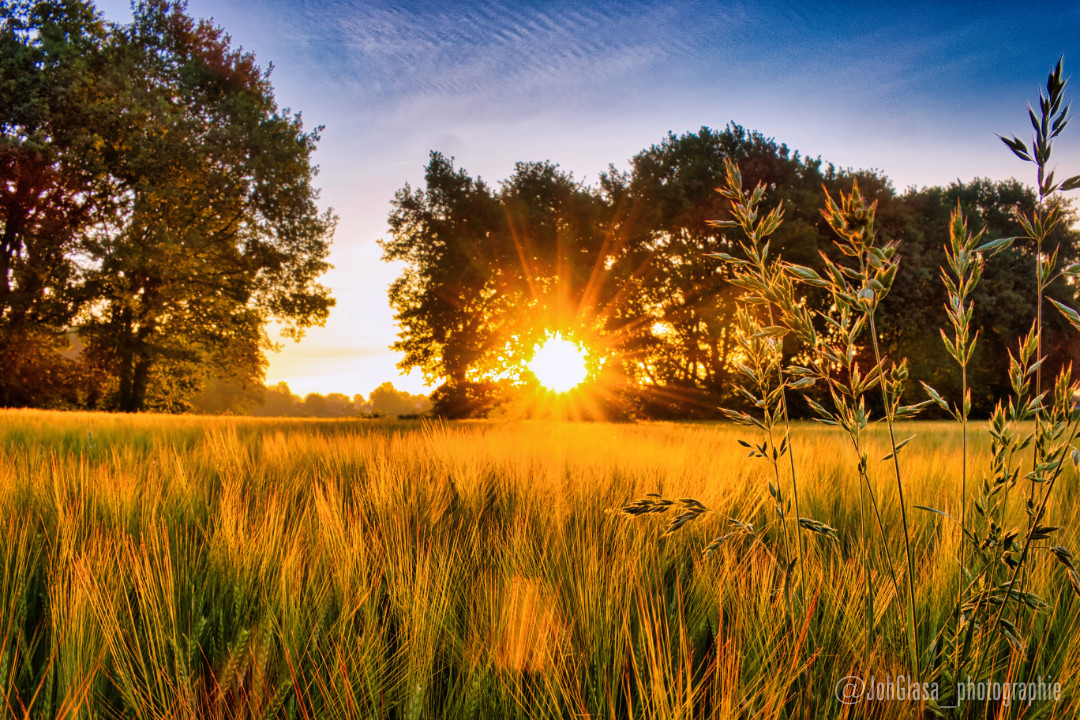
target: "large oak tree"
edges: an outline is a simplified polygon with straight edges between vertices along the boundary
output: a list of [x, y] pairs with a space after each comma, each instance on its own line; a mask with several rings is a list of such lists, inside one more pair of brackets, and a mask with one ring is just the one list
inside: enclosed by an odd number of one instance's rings
[[[333, 302], [317, 280], [325, 269], [335, 217], [318, 209], [312, 157], [319, 131], [305, 131], [299, 115], [277, 108], [268, 72], [260, 69], [251, 54], [234, 49], [222, 28], [187, 17], [183, 3], [155, 0], [135, 4], [133, 22], [125, 27], [102, 24], [88, 2], [50, 0], [5, 8], [5, 41], [19, 61], [5, 61], [5, 84], [15, 92], [5, 111], [5, 143], [23, 151], [3, 168], [8, 189], [29, 173], [44, 187], [37, 195], [52, 215], [65, 219], [65, 202], [78, 204], [63, 232], [39, 231], [33, 236], [56, 267], [50, 291], [7, 272], [8, 293], [24, 305], [42, 305], [53, 298], [73, 298], [49, 325], [35, 319], [35, 327], [55, 330], [77, 326], [97, 374], [102, 403], [126, 411], [181, 408], [209, 375], [231, 374], [242, 380], [261, 380], [268, 321], [275, 320], [292, 336], [325, 319]], [[34, 135], [12, 122], [27, 105], [41, 117]], [[3, 219], [5, 235], [20, 219], [10, 211]]]

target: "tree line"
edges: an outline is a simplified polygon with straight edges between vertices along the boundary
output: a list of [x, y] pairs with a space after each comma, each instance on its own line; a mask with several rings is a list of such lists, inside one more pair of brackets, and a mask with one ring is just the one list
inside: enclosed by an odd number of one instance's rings
[[334, 300], [317, 279], [325, 270], [336, 217], [318, 208], [312, 157], [320, 130], [305, 130], [300, 115], [277, 106], [269, 76], [250, 54], [234, 48], [222, 28], [187, 17], [182, 1], [139, 0], [129, 24], [106, 23], [91, 3], [80, 0], [15, 1], [0, 3], [0, 367], [0, 406], [83, 407], [128, 411], [189, 409], [193, 398], [215, 377], [250, 386], [261, 382], [270, 346], [267, 323], [278, 322], [286, 337], [299, 337], [306, 327], [324, 322]]
[[[722, 184], [725, 158], [739, 163], [746, 188], [765, 183], [765, 206], [783, 205], [786, 219], [770, 242], [783, 259], [818, 269], [835, 250], [831, 230], [821, 212], [825, 192], [849, 191], [854, 180], [877, 205], [877, 224], [884, 241], [899, 240], [902, 259], [893, 289], [882, 307], [879, 330], [884, 351], [896, 359], [908, 358], [912, 376], [955, 395], [959, 384], [937, 329], [947, 325], [945, 290], [940, 279], [951, 211], [959, 204], [975, 228], [985, 227], [989, 238], [1024, 236], [1012, 209], [1030, 210], [1036, 202], [1035, 190], [1018, 182], [981, 179], [898, 192], [882, 172], [840, 169], [817, 158], [804, 157], [775, 140], [733, 124], [719, 131], [710, 128], [668, 137], [634, 156], [625, 172], [610, 166], [595, 185], [583, 184], [551, 162], [518, 163], [511, 176], [494, 187], [455, 165], [454, 159], [432, 151], [422, 187], [403, 186], [393, 200], [388, 237], [381, 242], [385, 260], [404, 262], [404, 269], [388, 292], [400, 329], [396, 345], [402, 370], [420, 369], [430, 382], [442, 382], [432, 397], [437, 412], [451, 416], [483, 415], [504, 404], [535, 380], [522, 368], [534, 345], [553, 331], [579, 339], [599, 359], [588, 391], [607, 414], [646, 417], [716, 417], [719, 406], [738, 406], [732, 382], [740, 360], [733, 327], [736, 292], [727, 266], [710, 253], [738, 253], [735, 240], [713, 222], [730, 220], [728, 202], [714, 190]], [[1027, 331], [1036, 297], [1031, 248], [1018, 241], [1008, 250], [988, 259], [972, 325], [981, 338], [968, 370], [975, 412], [985, 413], [1008, 390], [1007, 355], [998, 351]], [[1079, 349], [1068, 343], [1064, 318], [1048, 313], [1045, 338], [1051, 367], [1078, 359]], [[1061, 263], [1077, 261], [1078, 235], [1066, 221], [1050, 243], [1060, 245]], [[1074, 305], [1076, 288], [1059, 279], [1048, 288], [1048, 296]]]
[[389, 380], [376, 387], [366, 399], [360, 393], [351, 396], [341, 393], [309, 393], [302, 397], [293, 393], [285, 381], [265, 387], [261, 385], [251, 388], [240, 388], [219, 378], [207, 384], [191, 401], [191, 410], [204, 414], [230, 414], [260, 417], [357, 418], [413, 418], [423, 416], [431, 410], [432, 404], [427, 396], [410, 394], [406, 391], [396, 389]]

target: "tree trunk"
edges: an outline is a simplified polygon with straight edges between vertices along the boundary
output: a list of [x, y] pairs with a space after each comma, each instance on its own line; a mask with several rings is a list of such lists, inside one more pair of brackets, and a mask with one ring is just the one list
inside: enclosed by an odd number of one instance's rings
[[141, 324], [137, 331], [132, 332], [130, 319], [131, 315], [130, 309], [124, 309], [129, 319], [121, 345], [121, 357], [117, 359], [119, 363], [120, 387], [119, 409], [124, 412], [138, 413], [144, 410], [150, 371], [153, 365], [153, 359], [148, 348], [148, 342], [153, 332], [153, 326], [148, 323]]
[[143, 351], [139, 356], [134, 367], [132, 389], [132, 396], [133, 412], [140, 412], [145, 410], [145, 402], [148, 385], [149, 373], [152, 366], [152, 359]]
[[128, 307], [123, 307], [119, 314], [116, 350], [117, 354], [116, 361], [117, 365], [118, 387], [117, 409], [123, 412], [134, 412], [133, 401], [134, 351], [134, 339], [132, 335], [132, 310]]
[[[6, 207], [3, 236], [0, 240], [0, 294], [0, 319], [7, 313], [11, 311], [11, 280], [10, 276], [13, 266], [12, 259], [17, 253], [19, 242], [19, 233], [26, 217], [26, 209], [19, 199], [23, 195], [21, 182], [15, 197]], [[13, 319], [7, 318], [9, 323]]]

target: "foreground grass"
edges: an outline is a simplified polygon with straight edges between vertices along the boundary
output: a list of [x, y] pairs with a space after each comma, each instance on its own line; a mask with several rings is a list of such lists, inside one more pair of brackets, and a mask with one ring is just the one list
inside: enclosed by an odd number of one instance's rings
[[[839, 529], [839, 541], [809, 540], [806, 573], [813, 601], [788, 622], [782, 574], [763, 543], [731, 542], [705, 561], [699, 551], [736, 516], [766, 528], [771, 522], [764, 465], [747, 460], [737, 430], [726, 425], [509, 423], [437, 424], [111, 416], [15, 411], [0, 413], [0, 709], [14, 717], [115, 718], [329, 718], [514, 717], [769, 718], [914, 717], [917, 703], [889, 701], [842, 705], [833, 690], [844, 676], [906, 676], [904, 628], [894, 609], [891, 584], [881, 577], [873, 655], [866, 657], [854, 468], [844, 438], [816, 426], [799, 427], [794, 447], [807, 514]], [[993, 673], [1002, 681], [1041, 675], [1063, 684], [1060, 702], [972, 708], [1004, 717], [1077, 717], [1080, 707], [1074, 696], [1080, 662], [1074, 602], [1058, 567], [1041, 552], [1028, 585], [1048, 602], [1035, 642]], [[957, 532], [932, 514], [915, 516], [916, 600], [926, 647], [955, 595]], [[909, 502], [955, 512], [959, 434], [950, 425], [913, 424], [917, 437], [901, 456]], [[610, 511], [647, 492], [698, 499], [713, 511], [669, 537], [659, 537], [665, 516], [630, 520]], [[1049, 523], [1067, 528], [1062, 543], [1077, 549], [1077, 478], [1071, 473], [1060, 488]], [[894, 546], [901, 540], [894, 486], [883, 465], [874, 477]], [[971, 459], [971, 476], [980, 478], [986, 455], [985, 437]]]

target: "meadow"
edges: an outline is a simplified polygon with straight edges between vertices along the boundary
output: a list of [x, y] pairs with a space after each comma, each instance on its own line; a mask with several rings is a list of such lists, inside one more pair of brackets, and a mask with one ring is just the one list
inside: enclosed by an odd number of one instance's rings
[[[777, 524], [767, 485], [773, 469], [736, 442], [753, 435], [730, 424], [640, 423], [318, 421], [3, 411], [0, 415], [0, 700], [9, 717], [74, 718], [755, 718], [916, 717], [930, 709], [915, 699], [840, 703], [836, 689], [846, 676], [885, 678], [911, 675], [893, 584], [878, 576], [873, 629], [865, 624], [864, 560], [858, 518], [859, 480], [848, 436], [816, 424], [795, 424], [792, 451], [800, 482], [802, 513], [836, 528], [836, 539], [805, 531], [805, 602], [790, 606], [790, 573], [776, 560]], [[1026, 586], [1045, 600], [1028, 645], [1005, 665], [987, 664], [984, 674], [1005, 682], [1041, 678], [1061, 683], [1061, 699], [1051, 702], [967, 703], [969, 716], [1073, 718], [1080, 713], [1075, 693], [1080, 661], [1074, 596], [1060, 564], [1037, 547]], [[959, 530], [939, 515], [910, 508], [920, 646], [930, 649], [957, 593]], [[917, 435], [901, 456], [906, 502], [954, 513], [960, 474], [959, 425], [909, 421], [903, 427]], [[668, 514], [628, 517], [618, 509], [652, 491], [666, 497], [693, 497], [709, 510], [674, 534], [662, 535]], [[1061, 546], [1077, 548], [1078, 478], [1070, 467], [1047, 510]], [[898, 500], [889, 462], [869, 467], [890, 544], [899, 545]], [[982, 479], [990, 455], [985, 423], [973, 423], [968, 478]], [[729, 517], [753, 524], [757, 536], [741, 533], [704, 558], [706, 544], [732, 529]], [[889, 438], [876, 426], [868, 432], [872, 459], [886, 456]], [[902, 586], [907, 564], [895, 553], [892, 558]], [[1008, 520], [1019, 527], [1024, 515], [1018, 502]]]

